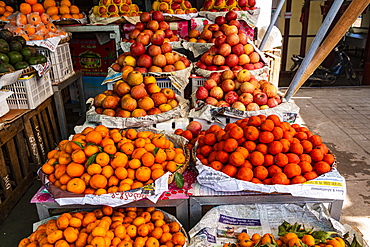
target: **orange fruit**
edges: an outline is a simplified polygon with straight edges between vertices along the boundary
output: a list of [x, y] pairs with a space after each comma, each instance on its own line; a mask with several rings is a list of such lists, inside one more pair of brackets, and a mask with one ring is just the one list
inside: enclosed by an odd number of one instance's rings
[[27, 3], [21, 3], [19, 9], [22, 14], [26, 15], [30, 13], [31, 13], [32, 9], [31, 5]]

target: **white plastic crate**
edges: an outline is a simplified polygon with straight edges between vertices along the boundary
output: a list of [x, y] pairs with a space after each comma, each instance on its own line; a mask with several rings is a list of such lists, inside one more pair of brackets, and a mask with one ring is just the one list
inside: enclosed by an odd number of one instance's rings
[[13, 92], [15, 92], [10, 96], [6, 99], [10, 109], [34, 109], [38, 106], [54, 93], [53, 92], [50, 77], [50, 72], [48, 72], [43, 75], [45, 76], [39, 78], [35, 73], [31, 75], [23, 78], [18, 79], [18, 81], [10, 85], [4, 86], [2, 88]]
[[186, 128], [189, 123], [189, 119], [187, 118], [174, 118], [176, 119], [171, 119], [167, 121], [154, 124], [152, 127], [163, 130], [173, 133], [176, 129], [186, 129]]
[[56, 50], [53, 52], [46, 48], [38, 47], [36, 47], [37, 51], [42, 54], [50, 61], [51, 65], [51, 72], [50, 74], [52, 83], [58, 83], [70, 77], [74, 72], [69, 45], [69, 43], [64, 43], [58, 45]]
[[191, 93], [195, 92], [196, 91], [198, 87], [203, 86], [205, 81], [208, 79], [203, 77], [197, 76], [195, 77], [190, 77], [191, 81], [191, 89], [192, 89]]

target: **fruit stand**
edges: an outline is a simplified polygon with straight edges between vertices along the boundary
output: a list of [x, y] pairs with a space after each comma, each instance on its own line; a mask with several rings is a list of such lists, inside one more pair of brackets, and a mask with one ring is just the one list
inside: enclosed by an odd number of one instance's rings
[[[34, 231], [19, 241], [19, 246], [143, 246], [148, 247], [169, 246], [294, 246], [347, 247], [358, 247], [356, 237], [346, 238], [344, 227], [338, 222], [346, 192], [346, 181], [338, 171], [336, 157], [319, 135], [295, 120], [301, 109], [277, 90], [280, 60], [278, 51], [261, 51], [254, 43], [254, 29], [261, 11], [254, 0], [243, 1], [207, 0], [199, 13], [188, 0], [154, 1], [151, 11], [144, 12], [130, 0], [101, 0], [86, 13], [67, 0], [57, 3], [53, 0], [44, 0], [42, 4], [27, 0], [15, 12], [4, 17], [8, 21], [0, 33], [2, 87], [10, 92], [5, 100], [11, 110], [1, 118], [5, 139], [1, 141], [7, 149], [8, 158], [0, 160], [0, 170], [5, 199], [6, 210], [0, 220], [6, 216], [35, 171], [43, 185], [32, 198], [41, 221], [34, 224]], [[47, 93], [25, 91], [27, 104], [20, 106], [18, 84], [29, 82], [46, 85]], [[73, 131], [68, 129], [69, 115], [65, 106], [68, 97], [77, 99], [79, 105], [75, 108], [83, 122], [73, 121]], [[95, 77], [103, 78], [97, 89], [88, 95], [86, 84]], [[267, 217], [268, 209], [285, 214]], [[13, 176], [17, 183], [16, 196], [12, 195]], [[28, 138], [26, 142], [19, 142], [23, 131]], [[309, 220], [315, 217], [326, 219], [320, 222]], [[28, 154], [33, 161], [30, 165], [25, 159]], [[38, 102], [32, 102], [38, 95], [43, 95]], [[305, 229], [303, 223], [315, 229]], [[7, 170], [14, 171], [14, 175], [7, 174]]]

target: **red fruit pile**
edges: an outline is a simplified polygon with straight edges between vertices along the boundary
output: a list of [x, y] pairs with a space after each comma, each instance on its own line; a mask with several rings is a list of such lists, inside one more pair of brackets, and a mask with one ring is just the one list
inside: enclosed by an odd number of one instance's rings
[[199, 136], [204, 135], [204, 133], [206, 132], [202, 131], [203, 127], [202, 124], [197, 121], [192, 121], [187, 125], [186, 130], [178, 129], [175, 130], [174, 134], [180, 135], [190, 141], [189, 142], [186, 146], [190, 149], [188, 150], [192, 150], [194, 145], [198, 139]]
[[252, 10], [256, 9], [255, 4], [256, 4], [256, 0], [206, 0], [204, 3], [203, 8], [202, 6], [201, 11], [205, 11], [216, 12], [233, 10], [236, 11], [243, 11]]
[[159, 11], [155, 11], [150, 14], [146, 12], [141, 13], [140, 18], [140, 22], [136, 23], [135, 28], [129, 34], [129, 39], [123, 39], [124, 42], [129, 42], [133, 43], [135, 41], [139, 42], [146, 46], [150, 43], [163, 44], [164, 42], [168, 42], [179, 41], [179, 38], [173, 34], [172, 30], [170, 30], [169, 25], [164, 19], [163, 13]]
[[281, 103], [281, 99], [275, 86], [271, 83], [265, 80], [261, 80], [259, 81], [253, 77], [248, 70], [241, 70], [238, 72], [227, 70], [221, 73], [219, 72], [213, 72], [203, 86], [198, 87], [195, 95], [197, 99], [206, 101], [205, 103], [218, 107], [232, 107], [242, 111], [253, 111], [266, 109], [275, 107]]
[[199, 137], [198, 142], [199, 144], [196, 150], [196, 156], [202, 164], [209, 166], [228, 175], [237, 179], [247, 181], [269, 185], [274, 184], [281, 184], [285, 185], [303, 183], [330, 171], [335, 159], [333, 155], [329, 153], [327, 146], [323, 143], [321, 137], [317, 135], [313, 135], [306, 127], [302, 127], [298, 124], [290, 124], [287, 122], [281, 122], [277, 115], [269, 115], [268, 117], [261, 115], [239, 120], [237, 122], [227, 124], [224, 129], [216, 125], [212, 125], [209, 129], [205, 131], [205, 135]]

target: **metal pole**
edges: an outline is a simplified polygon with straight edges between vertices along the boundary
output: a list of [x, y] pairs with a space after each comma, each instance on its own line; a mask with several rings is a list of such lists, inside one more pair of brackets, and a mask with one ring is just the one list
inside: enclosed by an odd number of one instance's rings
[[335, 1], [331, 7], [320, 28], [309, 49], [307, 53], [297, 71], [284, 97], [288, 102], [291, 97], [296, 90], [298, 83], [303, 75], [317, 50], [323, 39], [342, 4], [344, 0], [335, 0]]
[[285, 0], [280, 0], [280, 1], [277, 7], [273, 17], [267, 30], [263, 38], [259, 47], [260, 50], [262, 51], [265, 45], [273, 27], [276, 22], [277, 19], [285, 2]]

